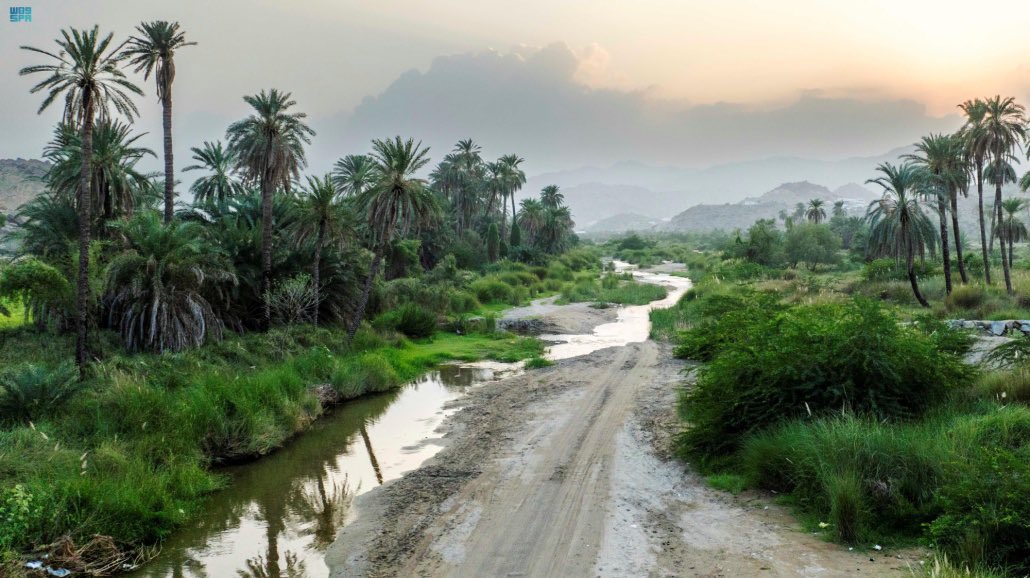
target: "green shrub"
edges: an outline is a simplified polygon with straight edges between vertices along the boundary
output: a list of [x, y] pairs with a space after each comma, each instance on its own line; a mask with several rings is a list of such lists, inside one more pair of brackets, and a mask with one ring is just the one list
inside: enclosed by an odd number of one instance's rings
[[396, 310], [381, 314], [373, 322], [373, 326], [382, 329], [390, 329], [398, 331], [411, 338], [420, 338], [432, 336], [436, 329], [436, 315], [414, 303], [409, 303], [403, 305]]
[[964, 309], [974, 309], [980, 306], [983, 302], [985, 298], [985, 291], [983, 287], [978, 285], [960, 285], [953, 288], [952, 292], [946, 299], [946, 305], [950, 311], [952, 308]]
[[992, 372], [984, 375], [977, 385], [976, 390], [981, 396], [1003, 403], [1021, 403], [1026, 404], [1030, 403], [1030, 367], [1022, 366], [1017, 366], [1009, 370]]
[[396, 371], [387, 359], [378, 353], [364, 353], [353, 359], [349, 359], [339, 365], [331, 376], [330, 382], [337, 391], [346, 399], [357, 397], [369, 393], [387, 391], [397, 386], [401, 381]]
[[20, 484], [0, 489], [0, 553], [27, 545], [24, 541], [24, 537], [35, 515], [34, 510], [35, 503], [33, 494]]
[[537, 356], [530, 359], [526, 361], [525, 367], [528, 369], [538, 369], [551, 366], [553, 365], [553, 362], [543, 357]]
[[514, 296], [514, 292], [513, 287], [497, 277], [487, 276], [473, 282], [469, 287], [481, 303], [510, 303]]
[[1025, 442], [1020, 448], [1013, 450], [995, 447], [985, 447], [955, 465], [956, 469], [938, 492], [938, 499], [945, 513], [930, 524], [930, 533], [935, 543], [955, 558], [973, 566], [985, 566], [1005, 569], [1012, 575], [1021, 576], [1030, 574], [1030, 443]]
[[846, 410], [883, 419], [908, 418], [922, 413], [971, 373], [956, 356], [941, 351], [930, 338], [911, 328], [903, 326], [876, 301], [859, 300], [840, 304], [798, 306], [776, 314], [750, 319], [728, 313], [712, 324], [715, 354], [712, 362], [700, 370], [696, 386], [680, 400], [681, 415], [692, 425], [681, 437], [682, 449], [704, 459], [735, 451], [744, 435], [793, 417], [824, 414]]
[[44, 417], [53, 413], [81, 388], [74, 366], [69, 362], [53, 368], [32, 364], [22, 364], [7, 368], [0, 372], [0, 422], [13, 423], [24, 423]]

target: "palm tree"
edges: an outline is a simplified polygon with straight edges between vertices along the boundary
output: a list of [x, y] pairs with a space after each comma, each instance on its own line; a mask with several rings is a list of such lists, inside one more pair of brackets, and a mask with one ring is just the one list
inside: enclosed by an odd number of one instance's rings
[[453, 150], [451, 161], [458, 185], [452, 190], [452, 201], [454, 205], [457, 219], [456, 223], [459, 234], [468, 228], [481, 203], [481, 187], [485, 179], [486, 167], [482, 160], [481, 153], [481, 147], [471, 139], [465, 139], [458, 142]]
[[932, 250], [936, 242], [936, 235], [933, 224], [923, 211], [917, 192], [922, 177], [918, 168], [911, 164], [897, 166], [884, 162], [876, 168], [883, 176], [865, 182], [881, 186], [883, 190], [882, 198], [870, 204], [866, 217], [870, 225], [869, 250], [875, 254], [905, 258], [908, 276], [914, 296], [923, 307], [930, 306], [920, 291], [914, 269], [914, 258], [916, 251], [928, 247]]
[[[260, 188], [262, 211], [262, 294], [267, 295], [271, 293], [272, 245], [274, 228], [273, 219], [273, 194], [277, 187], [289, 188], [290, 179], [299, 177], [300, 169], [306, 166], [304, 145], [309, 144], [315, 132], [305, 124], [306, 114], [289, 110], [297, 104], [291, 98], [291, 94], [272, 89], [253, 96], [245, 96], [244, 100], [254, 108], [254, 114], [231, 125], [227, 130], [229, 151], [235, 157], [238, 169], [242, 171], [250, 181], [258, 184]], [[264, 324], [267, 328], [271, 323], [271, 306], [266, 297], [263, 309]]]
[[82, 379], [86, 371], [88, 328], [87, 318], [90, 299], [89, 274], [89, 249], [91, 228], [90, 199], [93, 139], [93, 128], [96, 118], [107, 119], [110, 115], [110, 108], [129, 118], [139, 114], [128, 93], [141, 95], [142, 91], [128, 80], [120, 67], [122, 60], [121, 46], [112, 46], [112, 34], [100, 38], [98, 26], [89, 30], [70, 29], [61, 31], [61, 38], [55, 40], [59, 50], [52, 52], [32, 47], [21, 46], [26, 50], [48, 57], [51, 63], [26, 67], [20, 70], [20, 75], [43, 73], [48, 76], [31, 89], [31, 93], [45, 91], [47, 95], [39, 109], [40, 114], [63, 94], [65, 106], [64, 114], [65, 122], [79, 128], [81, 132], [82, 151], [78, 198], [79, 226], [79, 267], [77, 285], [77, 327], [76, 360]]
[[373, 182], [375, 177], [374, 173], [375, 167], [371, 158], [366, 155], [349, 155], [336, 161], [332, 173], [332, 179], [339, 193], [351, 196], [359, 196], [365, 192]]
[[815, 224], [821, 223], [826, 217], [826, 213], [823, 207], [825, 203], [822, 199], [810, 199], [805, 215], [806, 219]]
[[[501, 157], [500, 162], [503, 168], [504, 181], [505, 185], [504, 196], [510, 200], [512, 212], [512, 216], [513, 222], [515, 217], [515, 195], [527, 181], [525, 172], [519, 167], [524, 161], [524, 159], [514, 154], [509, 154]], [[502, 217], [502, 228], [501, 232], [502, 238], [507, 238], [506, 222], [506, 211], [507, 205], [505, 205], [505, 213]]]
[[967, 101], [959, 105], [966, 117], [966, 121], [959, 133], [964, 145], [966, 161], [971, 167], [978, 191], [978, 209], [981, 246], [985, 280], [989, 284], [991, 283], [989, 254], [985, 220], [983, 193], [983, 172], [987, 157], [989, 153], [984, 129], [987, 113], [986, 103], [980, 98], [971, 101]]
[[321, 265], [323, 248], [330, 246], [342, 246], [353, 230], [353, 223], [331, 176], [327, 174], [321, 178], [308, 176], [307, 181], [308, 186], [300, 198], [300, 217], [296, 224], [294, 239], [299, 244], [314, 242], [314, 256], [312, 270], [312, 283], [315, 294], [315, 305], [312, 318], [315, 325], [319, 323], [319, 310], [321, 303]]
[[521, 203], [521, 208], [517, 216], [519, 225], [521, 230], [525, 235], [529, 245], [535, 245], [540, 233], [544, 226], [546, 218], [547, 210], [538, 199], [523, 199]]
[[245, 195], [246, 191], [242, 184], [234, 175], [236, 160], [230, 151], [224, 148], [221, 141], [209, 142], [205, 141], [202, 148], [192, 147], [192, 157], [198, 164], [187, 166], [182, 169], [184, 173], [195, 170], [206, 170], [208, 174], [199, 178], [191, 185], [190, 190], [194, 197], [195, 202], [207, 204], [216, 203], [223, 203], [231, 198]]
[[[961, 166], [956, 166], [956, 142], [950, 135], [933, 134], [923, 137], [915, 146], [917, 153], [904, 156], [922, 171], [924, 180], [922, 187], [927, 198], [936, 204], [938, 214], [946, 292], [950, 296], [952, 289], [952, 280], [950, 254], [948, 239], [947, 202], [957, 194], [961, 177], [965, 173]], [[961, 254], [959, 260], [961, 267]]]
[[1002, 242], [1002, 251], [1005, 251], [1004, 243], [1008, 241], [1008, 259], [1011, 267], [1013, 257], [1013, 247], [1015, 242], [1021, 242], [1027, 239], [1028, 232], [1025, 223], [1015, 215], [1027, 207], [1027, 203], [1025, 199], [1009, 198], [1002, 201], [1002, 208], [1005, 215], [998, 228], [998, 235]]
[[832, 209], [832, 216], [835, 218], [841, 218], [847, 215], [844, 206], [844, 200], [838, 200], [834, 202]]
[[144, 212], [129, 221], [112, 224], [114, 230], [122, 239], [123, 251], [112, 260], [107, 273], [107, 301], [111, 325], [118, 327], [129, 351], [176, 351], [199, 346], [209, 339], [220, 339], [223, 322], [207, 297], [215, 293], [224, 301], [228, 298], [225, 290], [237, 283], [227, 258], [205, 240], [203, 228], [199, 223], [179, 222], [164, 224], [156, 212]]
[[439, 214], [439, 208], [435, 198], [423, 179], [415, 177], [416, 173], [429, 162], [428, 149], [410, 139], [403, 140], [398, 136], [393, 139], [374, 140], [372, 157], [375, 167], [376, 181], [357, 200], [365, 215], [372, 242], [373, 258], [354, 318], [348, 330], [348, 338], [352, 340], [363, 318], [368, 301], [373, 281], [384, 256], [396, 238], [418, 230], [433, 223]]
[[130, 38], [125, 51], [136, 72], [143, 71], [145, 81], [154, 72], [158, 99], [162, 103], [163, 115], [163, 135], [165, 180], [164, 185], [164, 221], [169, 224], [173, 218], [174, 200], [174, 173], [172, 139], [172, 87], [175, 77], [175, 53], [178, 49], [197, 44], [193, 42], [187, 42], [178, 22], [153, 21], [140, 23], [136, 28], [138, 35]]
[[[157, 157], [152, 150], [135, 145], [145, 133], [131, 135], [131, 126], [118, 120], [106, 119], [96, 123], [93, 133], [90, 178], [90, 213], [93, 218], [91, 225], [95, 229], [112, 219], [119, 217], [131, 217], [136, 207], [147, 202], [146, 197], [152, 193], [152, 184], [148, 175], [137, 170], [136, 165], [145, 156]], [[47, 175], [47, 183], [54, 192], [73, 199], [78, 188], [83, 152], [81, 135], [75, 127], [61, 123], [55, 130], [54, 139], [44, 148], [44, 157], [54, 165]]]
[[[1003, 221], [1002, 206], [1002, 189], [1003, 181], [1001, 167], [1021, 145], [1026, 136], [1026, 120], [1024, 107], [1015, 102], [1014, 98], [996, 96], [986, 101], [987, 114], [984, 126], [984, 134], [991, 157], [996, 167], [993, 173], [996, 188], [995, 203], [999, 222]], [[1007, 255], [1003, 249], [1002, 254], [1002, 261], [1007, 293], [1012, 293], [1010, 265]]]
[[[1001, 161], [991, 160], [986, 166], [984, 170], [984, 181], [996, 185], [999, 181], [1002, 185], [1016, 182], [1016, 173], [1012, 163], [1016, 161], [1016, 157], [1011, 155]], [[996, 234], [996, 227], [999, 221], [998, 217], [1001, 210], [999, 204], [989, 205], [991, 207], [998, 207], [999, 211], [992, 211], [992, 218], [990, 231], [991, 237], [989, 244], [989, 252], [993, 254], [993, 245]]]
[[798, 202], [795, 206], [792, 215], [795, 221], [798, 221], [805, 218], [806, 206], [803, 202]]
[[548, 185], [541, 190], [540, 197], [540, 201], [543, 206], [549, 209], [556, 209], [564, 206], [564, 196], [560, 191], [558, 185]]

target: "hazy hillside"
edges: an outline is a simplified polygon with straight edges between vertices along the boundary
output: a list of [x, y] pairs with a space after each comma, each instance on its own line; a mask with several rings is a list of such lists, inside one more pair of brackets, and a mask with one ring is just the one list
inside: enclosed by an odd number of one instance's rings
[[44, 188], [42, 180], [49, 168], [49, 164], [40, 160], [8, 159], [0, 159], [0, 212], [7, 214], [12, 213], [22, 204], [38, 195]]
[[875, 193], [859, 185], [848, 184], [831, 191], [826, 187], [805, 181], [781, 184], [758, 197], [746, 199], [738, 203], [714, 204], [702, 204], [691, 207], [675, 216], [668, 222], [660, 225], [658, 229], [670, 231], [693, 231], [745, 229], [757, 220], [763, 218], [776, 219], [781, 211], [791, 212], [797, 203], [804, 203], [817, 198], [826, 201], [826, 210], [829, 215], [835, 201], [844, 199], [846, 210], [852, 214], [861, 214], [868, 202], [876, 198]]
[[638, 186], [594, 183], [587, 183], [562, 188], [566, 204], [571, 208], [573, 216], [578, 228], [588, 227], [603, 219], [621, 214], [634, 213], [645, 217], [656, 218], [668, 217], [689, 207], [693, 202], [676, 192], [658, 192]]
[[652, 229], [660, 223], [660, 219], [655, 218], [633, 213], [622, 213], [601, 220], [589, 226], [580, 229], [589, 234], [594, 233], [620, 233], [632, 231], [647, 231]]

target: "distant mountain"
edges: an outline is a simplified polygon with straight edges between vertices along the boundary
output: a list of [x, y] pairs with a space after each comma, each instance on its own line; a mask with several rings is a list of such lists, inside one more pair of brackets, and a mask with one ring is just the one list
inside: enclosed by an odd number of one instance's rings
[[[546, 173], [530, 177], [520, 196], [535, 196], [542, 187], [549, 184], [560, 185], [568, 198], [575, 197], [577, 202], [569, 202], [578, 225], [587, 226], [599, 220], [622, 213], [631, 212], [650, 217], [666, 218], [695, 204], [735, 203], [744, 200], [758, 191], [771, 191], [781, 183], [810, 181], [820, 183], [836, 194], [841, 187], [855, 187], [875, 175], [875, 167], [882, 162], [895, 162], [903, 155], [912, 152], [912, 146], [892, 150], [880, 156], [850, 158], [836, 161], [827, 161], [788, 157], [781, 157], [719, 165], [704, 169], [648, 165], [632, 162], [617, 163], [609, 167], [583, 167], [571, 170]], [[860, 198], [845, 190], [835, 198]], [[597, 197], [590, 202], [591, 194]]]
[[848, 184], [831, 191], [826, 187], [806, 181], [799, 181], [780, 185], [758, 197], [748, 198], [738, 203], [714, 204], [701, 204], [693, 206], [675, 216], [669, 221], [660, 225], [658, 229], [668, 231], [696, 231], [745, 229], [759, 219], [777, 219], [781, 211], [792, 212], [797, 203], [807, 204], [812, 198], [826, 201], [826, 213], [831, 213], [833, 203], [839, 200], [845, 201], [844, 208], [851, 214], [861, 214], [868, 202], [876, 198], [876, 193], [855, 184]]
[[50, 168], [50, 164], [39, 160], [11, 159], [0, 159], [0, 211], [6, 214], [13, 213], [17, 208], [43, 191], [44, 185], [42, 179]]
[[606, 233], [621, 233], [633, 231], [648, 231], [652, 229], [660, 223], [660, 219], [655, 218], [633, 213], [622, 213], [601, 220], [581, 230], [589, 234]]
[[0, 254], [9, 253], [15, 249], [14, 242], [5, 238], [7, 234], [14, 230], [17, 224], [11, 217], [21, 205], [39, 195], [44, 189], [43, 178], [50, 168], [50, 164], [39, 160], [9, 159], [0, 159], [0, 214], [6, 216], [6, 226], [0, 228]]
[[570, 208], [578, 228], [588, 227], [601, 220], [618, 214], [634, 213], [647, 217], [658, 218], [670, 216], [685, 209], [692, 204], [691, 200], [683, 198], [678, 192], [657, 192], [643, 187], [628, 185], [614, 185], [591, 182], [562, 188], [566, 203]]

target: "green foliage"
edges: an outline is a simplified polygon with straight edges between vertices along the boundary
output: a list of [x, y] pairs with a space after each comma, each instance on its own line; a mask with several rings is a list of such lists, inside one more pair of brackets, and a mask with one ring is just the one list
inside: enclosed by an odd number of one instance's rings
[[419, 338], [431, 336], [436, 331], [436, 315], [414, 303], [406, 303], [397, 309], [383, 313], [373, 321], [373, 326], [379, 329], [390, 329], [398, 331], [411, 338]]
[[801, 306], [759, 317], [757, 312], [750, 320], [727, 314], [717, 321], [712, 343], [706, 345], [714, 350], [714, 361], [700, 369], [697, 385], [681, 400], [681, 413], [693, 425], [681, 437], [683, 450], [707, 460], [736, 450], [745, 435], [790, 418], [831, 413], [846, 410], [883, 419], [907, 418], [920, 414], [970, 373], [956, 356], [940, 351], [932, 340], [914, 329], [899, 326], [896, 318], [876, 302], [858, 300], [841, 304]]
[[49, 318], [59, 321], [68, 317], [72, 314], [74, 299], [72, 287], [65, 275], [55, 267], [33, 257], [28, 257], [16, 261], [0, 271], [0, 298], [17, 299], [26, 304], [40, 324]]
[[610, 303], [632, 305], [643, 305], [664, 298], [667, 294], [665, 287], [653, 284], [638, 282], [630, 276], [622, 277], [609, 273], [599, 280], [591, 276], [577, 281], [563, 290], [562, 299], [568, 302], [587, 302]]
[[0, 422], [9, 424], [14, 423], [25, 423], [42, 418], [54, 412], [82, 388], [74, 367], [66, 363], [51, 369], [37, 364], [25, 363], [6, 367], [0, 373]]
[[[904, 264], [895, 259], [887, 258], [880, 258], [867, 262], [863, 269], [862, 276], [867, 281], [907, 281], [907, 272]], [[928, 277], [939, 273], [940, 269], [937, 265], [929, 261], [921, 261], [917, 260], [914, 264], [914, 269], [917, 276], [922, 277]]]
[[706, 480], [710, 486], [718, 490], [730, 493], [736, 495], [742, 492], [747, 487], [746, 479], [738, 474], [726, 473], [720, 473], [707, 476]]
[[34, 516], [39, 515], [35, 511], [37, 504], [32, 493], [23, 484], [16, 484], [12, 487], [0, 488], [0, 553], [17, 548], [26, 546], [25, 537]]
[[803, 223], [793, 226], [787, 231], [785, 246], [786, 259], [795, 267], [800, 263], [805, 263], [810, 269], [814, 269], [819, 265], [832, 265], [839, 262], [840, 238], [826, 225], [807, 223]]
[[533, 357], [526, 361], [525, 365], [526, 369], [538, 369], [548, 367], [554, 365], [553, 362], [543, 357], [537, 356], [538, 357]]
[[111, 261], [107, 274], [107, 301], [111, 323], [118, 328], [129, 351], [176, 351], [201, 345], [208, 339], [221, 338], [222, 320], [212, 303], [226, 300], [226, 291], [238, 281], [228, 267], [228, 261], [219, 251], [205, 242], [202, 228], [199, 224], [176, 221], [164, 225], [157, 213], [148, 211], [127, 222], [113, 225], [122, 235], [125, 250]]
[[515, 294], [513, 287], [495, 276], [487, 276], [473, 282], [469, 287], [481, 303], [507, 303], [514, 304]]
[[499, 257], [500, 247], [500, 238], [497, 226], [494, 222], [488, 226], [486, 240], [488, 258], [490, 262], [496, 262]]
[[747, 235], [747, 241], [743, 244], [741, 256], [751, 263], [767, 266], [774, 266], [782, 263], [784, 257], [783, 234], [777, 229], [773, 220], [769, 219], [761, 219], [749, 228]]

